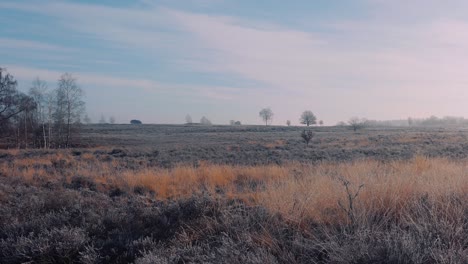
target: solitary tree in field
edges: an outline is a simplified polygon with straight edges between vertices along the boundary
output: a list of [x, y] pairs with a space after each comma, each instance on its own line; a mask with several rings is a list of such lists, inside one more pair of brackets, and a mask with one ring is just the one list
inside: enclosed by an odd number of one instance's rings
[[291, 125], [291, 121], [289, 120], [286, 121], [287, 126], [290, 126]]
[[323, 120], [320, 120], [319, 123], [320, 126], [323, 126], [324, 124]]
[[300, 121], [301, 124], [306, 124], [308, 126], [315, 124], [316, 124], [316, 116], [311, 112], [313, 111], [308, 110], [306, 111], [304, 111], [301, 116]]
[[367, 124], [367, 120], [365, 119], [361, 119], [357, 117], [352, 117], [348, 122], [349, 125], [355, 132], [360, 129], [364, 128]]
[[270, 108], [263, 108], [259, 113], [259, 115], [265, 123], [266, 126], [270, 123], [272, 119], [274, 114]]
[[301, 134], [301, 136], [305, 142], [308, 147], [309, 142], [310, 142], [314, 135], [312, 131], [313, 130], [307, 130], [309, 131], [303, 130]]
[[111, 116], [109, 119], [110, 124], [115, 124], [116, 120], [114, 116]]
[[130, 121], [130, 124], [135, 125], [140, 125], [143, 123], [139, 120], [134, 119]]
[[186, 124], [192, 124], [193, 123], [192, 118], [188, 113], [185, 118]]

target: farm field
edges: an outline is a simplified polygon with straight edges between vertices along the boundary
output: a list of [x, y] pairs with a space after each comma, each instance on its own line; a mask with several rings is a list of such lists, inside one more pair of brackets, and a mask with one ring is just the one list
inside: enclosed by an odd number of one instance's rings
[[0, 150], [0, 263], [334, 263], [466, 263], [468, 259], [468, 172], [466, 130], [457, 128], [443, 129], [385, 129], [369, 128], [356, 133], [344, 127], [313, 127], [315, 135], [308, 148], [299, 136], [304, 127], [226, 126], [95, 125], [83, 127], [81, 148], [65, 150]]

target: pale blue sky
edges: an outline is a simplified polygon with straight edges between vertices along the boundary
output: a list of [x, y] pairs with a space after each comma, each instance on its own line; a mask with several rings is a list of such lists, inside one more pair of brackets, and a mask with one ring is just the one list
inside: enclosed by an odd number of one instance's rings
[[226, 124], [232, 119], [251, 124], [261, 124], [258, 113], [262, 107], [271, 107], [275, 114], [273, 124], [282, 125], [289, 119], [296, 125], [302, 110], [310, 109], [328, 125], [357, 116], [373, 119], [394, 119], [435, 115], [468, 116], [468, 26], [466, 1], [404, 0], [385, 1], [381, 0], [308, 0], [286, 1], [281, 0], [237, 1], [233, 0], [87, 1], [45, 0], [39, 1], [1, 0], [0, 8], [0, 67], [4, 67], [19, 80], [21, 90], [27, 90], [35, 76], [45, 80], [52, 89], [62, 72], [72, 72], [86, 93], [88, 113], [95, 122], [102, 115], [116, 117], [117, 121], [125, 123], [136, 117], [146, 123], [182, 123], [187, 113], [196, 121], [205, 116], [219, 124]]

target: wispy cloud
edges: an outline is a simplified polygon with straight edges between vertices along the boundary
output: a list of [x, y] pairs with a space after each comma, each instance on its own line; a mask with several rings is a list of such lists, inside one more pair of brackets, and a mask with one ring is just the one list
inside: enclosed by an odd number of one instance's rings
[[72, 49], [61, 46], [45, 43], [34, 41], [9, 38], [0, 38], [0, 48], [7, 48], [24, 49], [33, 50], [38, 51], [36, 50], [55, 51], [69, 51]]

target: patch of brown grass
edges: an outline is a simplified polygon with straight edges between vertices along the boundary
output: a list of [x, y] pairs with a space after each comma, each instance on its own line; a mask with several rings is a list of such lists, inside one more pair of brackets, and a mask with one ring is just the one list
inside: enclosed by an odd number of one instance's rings
[[[250, 204], [263, 206], [269, 210], [280, 214], [291, 222], [300, 224], [307, 220], [330, 224], [349, 221], [345, 211], [338, 204], [339, 200], [346, 205], [348, 196], [342, 183], [344, 179], [350, 182], [350, 192], [355, 193], [359, 185], [365, 185], [354, 201], [356, 217], [363, 221], [377, 215], [399, 220], [423, 198], [441, 206], [439, 210], [449, 215], [459, 215], [460, 209], [444, 202], [451, 197], [461, 197], [464, 203], [468, 202], [468, 162], [452, 161], [445, 159], [430, 159], [423, 157], [417, 157], [408, 161], [396, 161], [384, 163], [372, 160], [358, 161], [350, 163], [324, 163], [316, 165], [298, 164], [258, 166], [242, 166], [214, 165], [202, 161], [198, 167], [183, 165], [170, 169], [143, 166], [137, 169], [126, 169], [123, 161], [115, 159], [109, 162], [100, 162], [91, 154], [84, 154], [79, 157], [74, 157], [65, 151], [59, 151], [54, 155], [37, 158], [15, 158], [12, 163], [0, 162], [0, 174], [9, 177], [17, 177], [31, 184], [42, 184], [48, 181], [64, 181], [69, 183], [71, 178], [77, 175], [88, 178], [98, 185], [98, 189], [106, 191], [116, 187], [130, 194], [141, 188], [160, 200], [186, 198], [196, 194], [206, 193], [215, 196], [225, 196], [230, 198], [241, 199]], [[67, 167], [53, 167], [53, 161], [64, 160]]]

